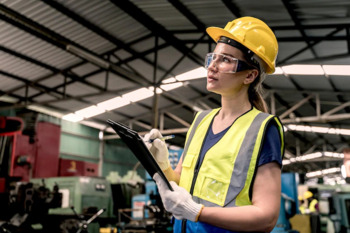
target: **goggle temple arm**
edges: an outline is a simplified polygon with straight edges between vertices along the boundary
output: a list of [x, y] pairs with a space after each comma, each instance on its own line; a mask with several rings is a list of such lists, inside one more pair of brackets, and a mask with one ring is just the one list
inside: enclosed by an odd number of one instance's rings
[[234, 72], [238, 72], [251, 69], [256, 69], [260, 70], [259, 69], [253, 66], [249, 65], [246, 63], [240, 60], [236, 61], [238, 62], [236, 71]]

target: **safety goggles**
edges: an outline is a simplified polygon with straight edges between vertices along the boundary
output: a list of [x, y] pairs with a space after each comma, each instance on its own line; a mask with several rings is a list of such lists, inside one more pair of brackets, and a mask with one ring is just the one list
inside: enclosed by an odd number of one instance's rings
[[250, 69], [256, 69], [258, 68], [249, 65], [245, 62], [237, 59], [228, 55], [222, 54], [213, 53], [209, 53], [206, 55], [205, 62], [205, 67], [207, 70], [212, 63], [213, 63], [220, 73], [234, 73]]

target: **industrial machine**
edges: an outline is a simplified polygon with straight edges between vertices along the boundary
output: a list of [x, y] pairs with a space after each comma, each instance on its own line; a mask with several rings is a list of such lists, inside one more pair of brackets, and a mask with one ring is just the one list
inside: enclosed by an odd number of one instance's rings
[[[139, 231], [148, 232], [172, 232], [171, 215], [165, 211], [157, 188], [156, 184], [146, 171], [145, 192], [141, 194], [135, 195], [132, 198], [131, 207], [130, 211], [131, 211], [130, 221], [126, 223], [119, 222], [119, 228], [121, 232]], [[121, 216], [123, 209], [120, 209], [118, 219], [121, 219]], [[125, 210], [128, 211], [128, 209]]]
[[291, 223], [290, 225], [289, 219], [295, 215], [298, 211], [298, 193], [297, 188], [299, 181], [298, 174], [294, 173], [282, 173], [281, 180], [281, 203], [279, 217], [276, 225], [272, 232], [273, 233], [298, 233], [298, 231], [292, 230]]
[[349, 185], [344, 185], [341, 189], [341, 190], [334, 192], [330, 198], [329, 196], [329, 217], [332, 221], [334, 225], [334, 232], [337, 233], [350, 233], [350, 189]]
[[[172, 232], [171, 214], [165, 211], [155, 182], [154, 181], [147, 172], [145, 174], [146, 180], [144, 185], [145, 189], [144, 193], [139, 194], [132, 196], [131, 207], [131, 213], [129, 221], [124, 225], [121, 220], [119, 226], [121, 232], [126, 231], [126, 232], [133, 231], [138, 231], [142, 230], [148, 232]], [[183, 149], [179, 149], [169, 149], [169, 156], [170, 164], [174, 170], [175, 166], [176, 167], [181, 155], [182, 155]], [[121, 214], [125, 214], [122, 208], [119, 212], [118, 218], [121, 219]], [[129, 209], [124, 209], [127, 211]]]
[[48, 213], [50, 208], [56, 208], [60, 206], [62, 202], [62, 196], [57, 185], [54, 185], [51, 190], [47, 188], [44, 183], [35, 184], [28, 182], [16, 182], [11, 184], [10, 189], [11, 190], [8, 196], [8, 202], [0, 207], [7, 212], [0, 227], [0, 232], [8, 232], [12, 233], [21, 232], [41, 232], [47, 222]]
[[16, 117], [8, 117], [0, 116], [0, 219], [0, 232], [15, 233], [24, 232], [28, 233], [35, 232], [88, 232], [88, 227], [94, 225], [95, 219], [99, 217], [98, 221], [117, 220], [112, 212], [113, 203], [110, 184], [103, 178], [97, 178], [98, 172], [97, 164], [80, 161], [61, 159], [59, 153], [61, 130], [60, 126], [49, 122], [37, 121], [36, 116], [32, 114], [26, 120]]
[[[97, 217], [100, 217], [93, 222], [98, 222], [102, 225], [106, 222], [111, 222], [111, 218], [116, 222], [115, 217], [113, 214], [113, 205], [112, 194], [110, 184], [105, 178], [95, 177], [89, 177], [73, 176], [71, 177], [53, 177], [45, 179], [45, 183], [48, 188], [59, 187], [59, 192], [62, 196], [62, 200], [61, 205], [55, 208], [50, 208], [48, 214], [52, 225], [56, 225], [56, 228], [63, 229], [70, 232], [76, 232], [80, 227], [87, 228], [90, 223]], [[41, 182], [41, 179], [32, 179], [31, 182], [37, 184]], [[93, 224], [91, 226], [92, 229]]]

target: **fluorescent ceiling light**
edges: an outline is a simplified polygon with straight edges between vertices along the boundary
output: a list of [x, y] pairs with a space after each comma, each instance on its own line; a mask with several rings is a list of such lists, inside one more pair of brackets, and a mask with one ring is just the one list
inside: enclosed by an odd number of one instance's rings
[[160, 88], [164, 90], [165, 91], [169, 91], [177, 88], [183, 86], [183, 83], [181, 82], [175, 82], [177, 83], [167, 84], [160, 85]]
[[294, 158], [290, 158], [291, 163], [292, 162], [295, 162], [309, 160], [317, 158], [322, 157], [322, 152], [314, 152], [316, 153], [307, 154], [302, 156], [298, 156]]
[[55, 111], [49, 108], [39, 106], [35, 105], [31, 105], [27, 106], [28, 109], [38, 112], [48, 115], [53, 116], [59, 118], [60, 118], [64, 115], [62, 113]]
[[84, 118], [90, 118], [90, 117], [98, 115], [105, 112], [105, 109], [102, 108], [95, 105], [92, 105], [92, 106], [76, 111], [75, 114]]
[[103, 108], [108, 111], [121, 107], [122, 107], [131, 103], [130, 101], [120, 97], [120, 96], [113, 98], [105, 101], [98, 104], [97, 105], [98, 107]]
[[[160, 89], [161, 88], [156, 88], [156, 94], [160, 94], [164, 91]], [[151, 92], [152, 91], [153, 94], [154, 92], [154, 87], [152, 86], [148, 88]]]
[[324, 65], [322, 66], [324, 70], [327, 75], [342, 75], [349, 76], [350, 74], [350, 66], [348, 65]]
[[166, 79], [161, 82], [164, 84], [165, 84], [177, 82], [177, 80], [173, 77]]
[[154, 92], [147, 88], [140, 88], [140, 89], [133, 91], [123, 95], [122, 96], [123, 99], [133, 102], [136, 102], [150, 97], [153, 96]]
[[298, 75], [334, 75], [349, 76], [350, 74], [350, 65], [308, 65], [304, 64], [306, 65], [289, 65], [280, 67], [276, 67], [276, 69], [273, 75], [279, 75], [283, 74]]
[[320, 133], [332, 134], [341, 135], [350, 135], [350, 129], [333, 128], [325, 127], [312, 126], [300, 125], [289, 124], [284, 126], [287, 132], [288, 130], [295, 131], [309, 132]]
[[77, 122], [83, 120], [84, 118], [73, 113], [72, 113], [65, 115], [61, 118], [68, 121]]
[[7, 95], [4, 95], [0, 97], [0, 101], [11, 103], [15, 103], [18, 102], [18, 99], [13, 97], [11, 97]]
[[322, 171], [320, 170], [318, 171], [317, 171], [306, 173], [306, 176], [310, 178], [311, 177], [321, 176], [322, 175]]
[[283, 160], [282, 163], [283, 165], [287, 165], [293, 163], [303, 161], [310, 160], [318, 158], [325, 156], [328, 157], [337, 158], [341, 159], [344, 158], [344, 154], [342, 153], [330, 152], [327, 151], [323, 152], [317, 152], [304, 155], [291, 158], [289, 160], [287, 159]]
[[298, 75], [323, 75], [325, 74], [324, 71], [320, 65], [290, 65], [286, 66], [283, 66], [282, 68], [283, 72], [287, 74]]
[[323, 175], [324, 174], [328, 174], [340, 172], [342, 170], [338, 167], [333, 167], [335, 168], [330, 168], [322, 170]]
[[203, 78], [207, 76], [207, 71], [204, 67], [201, 67], [194, 69], [190, 71], [184, 73], [180, 75], [174, 77], [179, 81], [184, 81], [196, 79]]
[[287, 165], [291, 163], [291, 161], [286, 159], [285, 159], [282, 161], [282, 165]]
[[308, 178], [313, 177], [324, 175], [337, 173], [341, 171], [342, 170], [338, 167], [333, 167], [335, 168], [330, 168], [322, 170], [306, 173], [306, 175]]
[[275, 75], [279, 75], [283, 74], [283, 71], [281, 67], [276, 67], [275, 70], [276, 71], [272, 74]]
[[343, 153], [329, 152], [324, 152], [324, 155], [328, 157], [339, 158], [344, 158], [344, 154]]

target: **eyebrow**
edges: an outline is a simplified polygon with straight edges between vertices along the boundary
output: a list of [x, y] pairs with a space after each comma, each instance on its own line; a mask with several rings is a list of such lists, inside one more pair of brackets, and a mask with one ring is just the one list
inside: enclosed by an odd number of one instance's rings
[[226, 53], [222, 53], [223, 55], [227, 56], [237, 59], [239, 58], [235, 57], [231, 54]]

